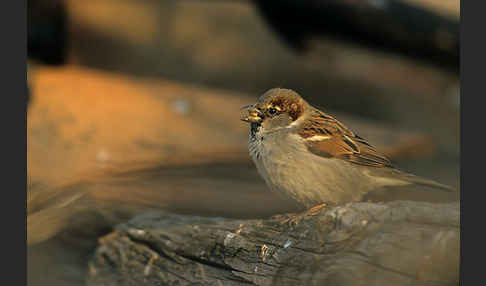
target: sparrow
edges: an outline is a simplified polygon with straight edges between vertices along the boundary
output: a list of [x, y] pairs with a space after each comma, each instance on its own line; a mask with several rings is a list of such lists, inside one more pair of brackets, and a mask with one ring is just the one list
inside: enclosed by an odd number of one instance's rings
[[281, 88], [267, 90], [255, 103], [241, 108], [240, 120], [250, 123], [250, 130], [248, 147], [250, 155], [259, 173], [263, 178], [271, 191], [281, 194], [307, 208], [322, 204], [340, 204], [359, 201], [381, 200], [390, 195], [395, 198], [418, 200], [414, 196], [421, 198], [422, 190], [427, 189], [449, 193], [455, 191], [451, 187], [404, 172], [393, 166], [390, 160], [376, 150], [368, 141], [352, 131], [332, 116], [312, 106], [293, 90]]

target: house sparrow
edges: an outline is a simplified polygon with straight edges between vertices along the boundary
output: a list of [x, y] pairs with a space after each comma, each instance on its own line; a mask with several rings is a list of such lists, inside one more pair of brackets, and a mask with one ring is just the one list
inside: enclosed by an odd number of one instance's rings
[[[419, 198], [424, 189], [440, 190], [451, 193], [451, 187], [406, 173], [395, 168], [387, 158], [376, 151], [374, 147], [333, 117], [310, 105], [297, 93], [289, 89], [275, 88], [269, 90], [258, 99], [256, 103], [242, 108], [241, 120], [250, 123], [249, 152], [259, 172], [271, 190], [287, 196], [308, 208], [320, 204], [338, 204], [366, 200], [380, 200], [386, 195], [392, 194], [394, 198], [410, 199], [419, 190]], [[390, 190], [405, 190], [405, 192], [394, 192]]]

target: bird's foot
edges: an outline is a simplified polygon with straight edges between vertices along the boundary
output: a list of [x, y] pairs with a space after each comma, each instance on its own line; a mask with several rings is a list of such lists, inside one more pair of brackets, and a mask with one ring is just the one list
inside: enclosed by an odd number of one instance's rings
[[321, 210], [327, 206], [326, 202], [321, 204], [317, 205], [301, 213], [293, 214], [289, 214], [287, 218], [281, 221], [280, 224], [292, 223], [295, 224], [307, 217], [314, 216], [318, 214]]

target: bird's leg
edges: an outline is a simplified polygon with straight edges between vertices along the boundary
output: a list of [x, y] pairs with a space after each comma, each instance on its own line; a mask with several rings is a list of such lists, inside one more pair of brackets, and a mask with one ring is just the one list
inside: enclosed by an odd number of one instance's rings
[[322, 203], [322, 204], [317, 205], [311, 208], [305, 212], [306, 215], [310, 215], [312, 216], [318, 214], [321, 210], [322, 209], [326, 207], [327, 205], [326, 203]]
[[298, 223], [298, 222], [306, 217], [313, 216], [317, 215], [322, 209], [328, 205], [329, 204], [323, 203], [318, 205], [317, 205], [303, 212], [295, 214], [289, 214], [287, 218], [280, 222], [280, 224], [291, 223]]

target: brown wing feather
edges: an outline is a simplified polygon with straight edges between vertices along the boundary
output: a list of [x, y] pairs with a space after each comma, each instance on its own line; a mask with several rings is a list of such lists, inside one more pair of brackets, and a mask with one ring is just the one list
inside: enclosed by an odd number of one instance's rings
[[[304, 125], [302, 129], [299, 133], [305, 138], [311, 139], [307, 141], [309, 150], [313, 153], [320, 156], [331, 158], [337, 158], [345, 160], [352, 163], [368, 166], [383, 167], [392, 167], [390, 161], [384, 156], [380, 154], [364, 139], [360, 137], [334, 118], [322, 112], [316, 110], [314, 115], [310, 121]], [[317, 135], [329, 137], [327, 139], [316, 141], [311, 140], [312, 137]]]

